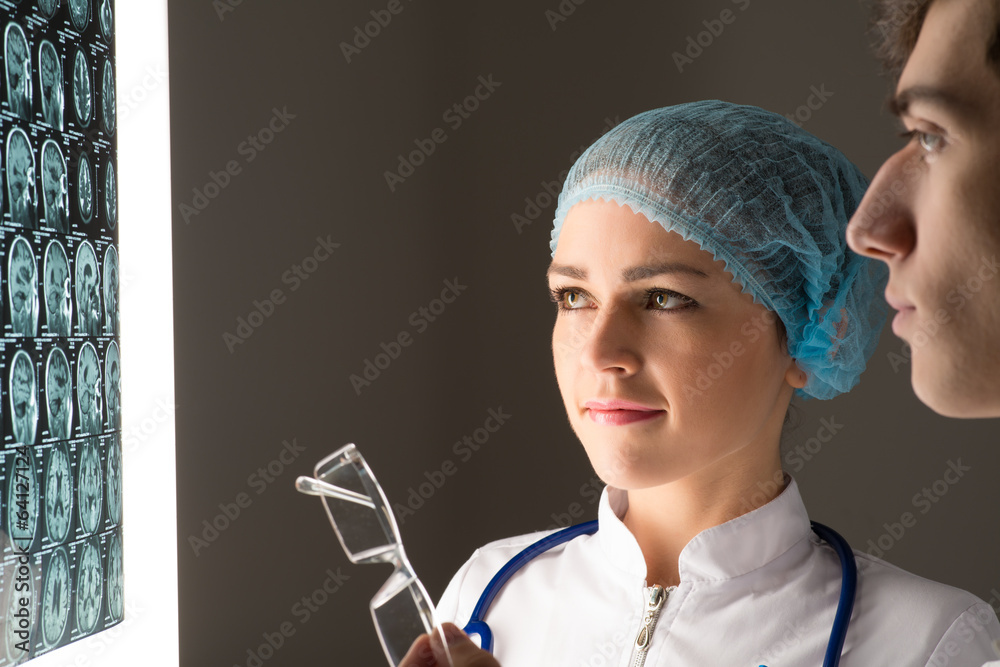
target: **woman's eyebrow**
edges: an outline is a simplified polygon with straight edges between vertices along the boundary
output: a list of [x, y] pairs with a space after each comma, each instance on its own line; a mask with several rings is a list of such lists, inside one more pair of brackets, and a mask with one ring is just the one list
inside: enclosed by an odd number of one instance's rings
[[575, 279], [584, 280], [587, 278], [587, 272], [583, 269], [571, 266], [551, 263], [546, 273], [547, 278], [553, 275], [561, 275]]
[[[707, 273], [689, 265], [677, 262], [668, 262], [649, 266], [636, 266], [622, 270], [622, 279], [626, 282], [633, 282], [661, 275], [679, 273], [683, 273], [699, 277], [708, 277]], [[547, 272], [547, 277], [554, 275], [560, 275], [584, 281], [587, 277], [587, 271], [581, 268], [567, 265], [552, 263]]]
[[623, 270], [622, 275], [623, 280], [627, 282], [633, 282], [664, 274], [683, 273], [700, 277], [708, 277], [708, 274], [701, 270], [686, 264], [675, 262], [668, 262], [650, 266], [639, 266], [633, 267]]

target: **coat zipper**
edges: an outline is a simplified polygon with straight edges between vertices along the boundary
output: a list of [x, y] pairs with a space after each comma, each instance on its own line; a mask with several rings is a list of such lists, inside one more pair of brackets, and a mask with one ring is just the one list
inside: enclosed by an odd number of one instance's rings
[[652, 633], [656, 624], [662, 608], [670, 594], [676, 587], [665, 589], [658, 585], [653, 585], [650, 590], [645, 614], [642, 625], [636, 638], [635, 645], [636, 653], [631, 667], [643, 667], [651, 639]]

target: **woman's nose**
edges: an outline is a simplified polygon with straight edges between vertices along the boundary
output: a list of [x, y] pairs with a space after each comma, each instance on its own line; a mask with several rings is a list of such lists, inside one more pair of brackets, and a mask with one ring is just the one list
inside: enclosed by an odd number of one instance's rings
[[846, 233], [848, 244], [857, 253], [888, 262], [905, 258], [915, 247], [917, 239], [913, 213], [914, 195], [925, 169], [917, 152], [907, 147], [890, 157], [878, 171], [850, 222]]
[[638, 350], [638, 334], [635, 323], [628, 316], [627, 312], [620, 306], [610, 305], [600, 310], [590, 322], [582, 340], [581, 363], [590, 370], [596, 373], [610, 373], [622, 376], [635, 374], [641, 366], [641, 357]]

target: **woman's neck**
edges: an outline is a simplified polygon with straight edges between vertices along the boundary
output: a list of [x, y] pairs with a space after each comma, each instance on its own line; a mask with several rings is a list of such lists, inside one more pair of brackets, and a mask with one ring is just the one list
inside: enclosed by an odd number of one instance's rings
[[682, 549], [700, 532], [726, 522], [767, 504], [784, 490], [786, 483], [779, 459], [761, 465], [759, 461], [750, 467], [734, 470], [730, 468], [722, 475], [706, 470], [658, 487], [628, 491], [628, 508], [623, 520], [639, 544], [647, 565], [647, 585], [658, 584], [665, 587], [677, 585], [680, 581], [678, 560]]

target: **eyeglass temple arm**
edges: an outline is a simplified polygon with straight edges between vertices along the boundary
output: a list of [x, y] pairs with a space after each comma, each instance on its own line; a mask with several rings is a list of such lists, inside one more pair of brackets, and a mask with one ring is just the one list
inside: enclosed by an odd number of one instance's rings
[[368, 497], [340, 487], [306, 476], [299, 476], [296, 481], [296, 489], [305, 494], [317, 496], [326, 496], [362, 505], [372, 509], [376, 509], [372, 500]]

